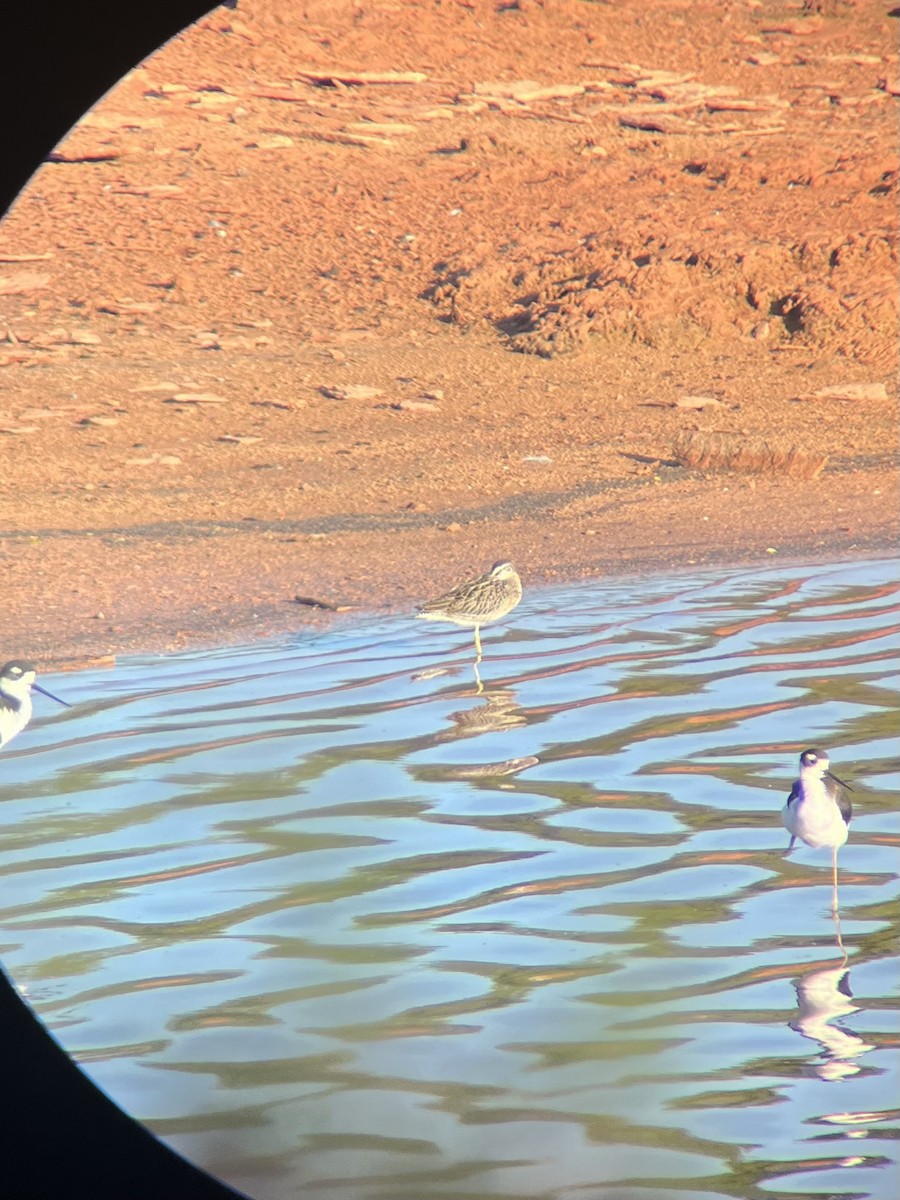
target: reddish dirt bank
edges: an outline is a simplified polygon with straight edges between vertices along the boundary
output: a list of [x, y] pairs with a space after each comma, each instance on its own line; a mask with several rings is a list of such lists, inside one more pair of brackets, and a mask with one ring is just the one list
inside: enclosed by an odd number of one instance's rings
[[347, 605], [405, 607], [506, 556], [529, 582], [704, 564], [870, 553], [892, 545], [896, 534], [896, 20], [878, 3], [533, 2], [372, 4], [243, 0], [184, 33], [124, 80], [67, 138], [0, 227], [0, 540], [5, 574], [0, 657], [31, 655], [45, 664], [126, 651], [243, 639], [333, 617], [294, 605], [297, 593]]

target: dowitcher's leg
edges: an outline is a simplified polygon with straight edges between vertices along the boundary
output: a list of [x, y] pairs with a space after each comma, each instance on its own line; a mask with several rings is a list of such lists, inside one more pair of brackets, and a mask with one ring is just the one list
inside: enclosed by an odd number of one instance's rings
[[475, 644], [477, 656], [477, 662], [482, 661], [482, 649], [480, 637], [480, 630], [478, 624], [475, 627]]
[[484, 687], [478, 668], [478, 662], [477, 658], [473, 664], [473, 670], [477, 685], [476, 692], [479, 695], [483, 693]]

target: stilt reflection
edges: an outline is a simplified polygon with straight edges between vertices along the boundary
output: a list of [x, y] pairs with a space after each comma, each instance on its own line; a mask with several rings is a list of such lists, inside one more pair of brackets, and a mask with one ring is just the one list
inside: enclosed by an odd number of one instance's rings
[[822, 1058], [809, 1064], [811, 1072], [824, 1081], [836, 1082], [857, 1074], [861, 1068], [857, 1058], [875, 1047], [853, 1032], [831, 1022], [859, 1011], [859, 1006], [853, 1004], [847, 954], [842, 941], [839, 917], [835, 914], [836, 945], [840, 953], [839, 961], [829, 966], [820, 967], [801, 976], [795, 983], [798, 1001], [797, 1013], [789, 1023], [789, 1028], [818, 1043], [822, 1051]]

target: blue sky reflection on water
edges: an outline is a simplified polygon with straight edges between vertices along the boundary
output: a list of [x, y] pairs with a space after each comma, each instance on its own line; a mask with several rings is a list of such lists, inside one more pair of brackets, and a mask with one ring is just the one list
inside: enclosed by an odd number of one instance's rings
[[[897, 661], [900, 597], [895, 563], [870, 561], [593, 582], [563, 589], [530, 590], [511, 617], [484, 632], [483, 693], [475, 690], [468, 632], [402, 618], [349, 614], [329, 630], [248, 647], [122, 661], [116, 668], [45, 679], [76, 707], [60, 714], [46, 705], [0, 761], [0, 912], [5, 966], [58, 1039], [117, 1101], [191, 1158], [261, 1200], [461, 1197], [849, 1197], [885, 1200], [898, 1194]], [[829, 748], [835, 770], [856, 786], [850, 840], [840, 853], [841, 930], [830, 918], [830, 853], [800, 846], [788, 860], [779, 814], [802, 748]], [[496, 765], [531, 756], [539, 761], [505, 774]]]

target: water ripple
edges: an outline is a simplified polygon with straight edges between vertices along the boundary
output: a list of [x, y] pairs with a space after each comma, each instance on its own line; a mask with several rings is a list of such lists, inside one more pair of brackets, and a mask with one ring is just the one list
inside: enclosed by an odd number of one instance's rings
[[[894, 1200], [900, 1176], [897, 1148], [897, 659], [900, 601], [894, 562], [864, 562], [594, 583], [530, 593], [503, 626], [485, 630], [484, 691], [474, 686], [468, 633], [382, 616], [341, 617], [331, 629], [250, 647], [126, 661], [64, 680], [73, 710], [39, 714], [0, 763], [0, 902], [5, 964], [57, 1037], [109, 1093], [189, 1156], [261, 1200], [303, 1196], [333, 1200], [427, 1200], [450, 1196], [638, 1199], [819, 1196]], [[856, 788], [850, 840], [840, 855], [841, 926], [830, 919], [830, 856], [801, 847], [787, 860], [779, 814], [801, 748], [822, 744]]]

